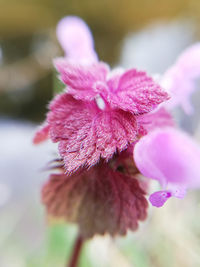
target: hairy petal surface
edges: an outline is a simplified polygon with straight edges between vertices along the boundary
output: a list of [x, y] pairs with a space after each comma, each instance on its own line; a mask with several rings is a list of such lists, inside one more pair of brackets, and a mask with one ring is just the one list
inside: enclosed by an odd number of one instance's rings
[[[151, 132], [144, 137], [135, 145], [134, 152], [134, 157], [136, 165], [142, 174], [147, 177], [158, 180], [163, 188], [173, 196], [183, 198], [186, 188], [198, 188], [200, 185], [200, 146], [196, 143], [190, 137], [178, 130], [171, 128], [167, 128], [165, 129], [161, 129]], [[162, 195], [157, 194], [153, 196], [157, 198]]]
[[67, 16], [60, 20], [57, 26], [57, 37], [65, 53], [66, 57], [70, 60], [76, 61], [80, 63], [87, 63], [96, 62], [98, 59], [97, 55], [94, 49], [94, 44], [92, 35], [89, 28], [85, 22], [81, 19], [75, 16]]
[[[50, 126], [50, 136], [53, 142], [56, 142], [64, 140], [69, 140], [73, 136], [81, 129], [86, 125], [90, 124], [93, 117], [96, 116], [97, 110], [94, 104], [89, 104], [85, 102], [79, 101], [75, 99], [70, 95], [63, 93], [64, 94], [57, 95], [54, 100], [50, 103], [49, 107], [50, 111], [47, 115], [47, 121]], [[81, 135], [84, 136], [84, 132], [80, 132]]]
[[161, 85], [169, 91], [172, 96], [171, 100], [167, 104], [169, 108], [173, 108], [180, 105], [187, 114], [191, 114], [193, 112], [193, 108], [190, 102], [190, 95], [194, 92], [195, 88], [195, 81], [200, 75], [200, 43], [196, 43], [184, 51], [180, 56], [175, 64], [171, 68], [167, 70], [163, 77], [161, 81]]
[[59, 142], [59, 152], [64, 161], [66, 173], [70, 173], [75, 171], [81, 167], [89, 167], [95, 164], [102, 158], [109, 160], [115, 152], [124, 150], [131, 143], [137, 140], [139, 131], [136, 120], [132, 114], [119, 110], [113, 110], [103, 111], [97, 108], [96, 104], [93, 102], [86, 102], [75, 100], [72, 96], [65, 94], [60, 95], [54, 100], [50, 106], [50, 112], [48, 113], [47, 120], [50, 126], [50, 133], [51, 139], [55, 142]]
[[[154, 82], [152, 78], [148, 76], [145, 72], [138, 71], [135, 69], [131, 69], [122, 74], [120, 78], [116, 76], [117, 82], [116, 80], [115, 87], [117, 83], [118, 85], [116, 90], [109, 93], [107, 97], [111, 107], [115, 108], [119, 108], [132, 113], [137, 114], [141, 114], [149, 112], [153, 110], [159, 104], [168, 99], [168, 94], [162, 90], [160, 86]], [[113, 85], [114, 83], [113, 79], [109, 82]]]
[[138, 221], [146, 218], [148, 204], [144, 196], [144, 192], [140, 187], [138, 182], [135, 178], [127, 176], [119, 172], [114, 172], [105, 164], [101, 164], [78, 175], [73, 175], [69, 177], [62, 174], [54, 174], [50, 176], [50, 179], [43, 188], [42, 193], [42, 200], [46, 207], [48, 214], [55, 217], [62, 218], [70, 222], [75, 222], [79, 224], [81, 235], [85, 238], [89, 238], [96, 234], [110, 233], [112, 236], [117, 234], [122, 235], [126, 234], [127, 229], [136, 230], [138, 226]]
[[107, 77], [107, 84], [108, 86], [110, 91], [114, 93], [118, 88], [119, 82], [121, 77], [124, 72], [124, 69], [122, 68], [114, 68], [114, 69], [110, 71]]
[[70, 62], [63, 58], [58, 58], [54, 60], [54, 62], [55, 66], [60, 74], [60, 77], [63, 83], [67, 85], [67, 89], [68, 93], [72, 95], [77, 99], [79, 99], [89, 101], [93, 100], [98, 93], [99, 93], [98, 90], [95, 90], [97, 81], [98, 82], [105, 83], [106, 81], [106, 76], [109, 70], [109, 68], [107, 64], [101, 62], [95, 63], [89, 65], [75, 64]]

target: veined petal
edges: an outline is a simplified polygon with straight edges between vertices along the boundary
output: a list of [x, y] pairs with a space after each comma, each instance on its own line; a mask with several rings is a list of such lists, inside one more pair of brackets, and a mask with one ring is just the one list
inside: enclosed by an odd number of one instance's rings
[[54, 60], [54, 62], [55, 66], [60, 74], [60, 79], [61, 77], [62, 82], [68, 86], [67, 89], [68, 93], [72, 95], [77, 99], [92, 101], [94, 98], [98, 93], [95, 89], [95, 83], [100, 82], [105, 83], [106, 81], [106, 77], [109, 70], [109, 68], [107, 64], [101, 62], [95, 63], [89, 65], [75, 64], [70, 62], [63, 58], [58, 58]]
[[154, 82], [152, 78], [148, 76], [145, 72], [137, 71], [136, 69], [132, 69], [125, 72], [120, 78], [118, 82], [118, 87], [115, 92], [111, 92], [108, 96], [108, 101], [113, 108], [120, 108], [126, 111], [136, 114], [143, 114], [151, 111], [157, 107], [161, 103], [169, 98], [168, 94], [162, 90], [160, 86]]
[[133, 115], [130, 113], [119, 110], [103, 111], [97, 108], [96, 104], [93, 102], [78, 101], [68, 94], [64, 93], [56, 98], [50, 106], [51, 111], [48, 113], [47, 120], [50, 126], [50, 133], [51, 139], [55, 142], [59, 142], [59, 151], [64, 161], [66, 173], [70, 173], [75, 171], [81, 167], [89, 167], [97, 163], [100, 158], [108, 160], [112, 157], [115, 152], [124, 150], [131, 143], [137, 140], [138, 136], [138, 128], [137, 123]]
[[193, 112], [193, 108], [190, 102], [190, 95], [194, 92], [195, 88], [195, 81], [200, 75], [200, 43], [197, 43], [185, 50], [180, 56], [177, 61], [170, 69], [166, 71], [161, 81], [161, 85], [169, 91], [172, 96], [170, 100], [167, 104], [168, 108], [173, 108], [179, 105], [181, 105], [186, 114], [190, 114]]
[[97, 55], [94, 49], [94, 44], [92, 35], [89, 28], [85, 22], [81, 19], [77, 17], [73, 16], [67, 16], [60, 20], [60, 21], [57, 26], [57, 37], [65, 53], [67, 58], [71, 60], [76, 61], [80, 63], [87, 63], [96, 62], [98, 59]]
[[166, 128], [153, 131], [141, 138], [139, 142], [135, 145], [134, 152], [134, 157], [136, 165], [142, 174], [147, 177], [158, 180], [163, 188], [171, 193], [172, 196], [178, 196], [178, 192], [180, 192], [180, 188], [184, 188], [183, 189], [200, 187], [200, 145], [196, 143], [187, 135], [175, 129], [171, 128]]

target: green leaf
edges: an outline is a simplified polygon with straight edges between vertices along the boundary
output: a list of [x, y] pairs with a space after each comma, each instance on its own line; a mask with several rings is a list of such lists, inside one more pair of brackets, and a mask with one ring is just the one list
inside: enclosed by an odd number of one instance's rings
[[66, 86], [67, 85], [65, 85], [61, 82], [59, 78], [59, 74], [56, 70], [55, 68], [53, 71], [53, 90], [54, 94], [58, 94], [62, 92], [63, 92], [63, 91]]

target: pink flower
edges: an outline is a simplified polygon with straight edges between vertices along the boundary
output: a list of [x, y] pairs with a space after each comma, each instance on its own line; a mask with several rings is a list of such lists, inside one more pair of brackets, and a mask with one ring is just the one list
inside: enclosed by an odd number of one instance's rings
[[[49, 106], [49, 110], [44, 126], [35, 134], [34, 143], [39, 143], [50, 137], [53, 142], [58, 142], [58, 147], [61, 158], [61, 174], [52, 176], [43, 190], [43, 200], [50, 214], [78, 222], [84, 236], [92, 236], [95, 232], [102, 233], [106, 230], [112, 234], [116, 232], [126, 232], [127, 227], [133, 229], [137, 226], [138, 220], [145, 218], [147, 205], [144, 199], [144, 193], [140, 188], [142, 184], [137, 182], [138, 169], [145, 177], [157, 180], [161, 184], [162, 190], [151, 194], [149, 200], [155, 207], [160, 207], [171, 197], [183, 198], [188, 189], [200, 187], [200, 171], [199, 167], [200, 153], [200, 147], [190, 137], [174, 128], [175, 124], [171, 115], [164, 107], [172, 108], [180, 104], [188, 114], [193, 110], [188, 99], [194, 90], [194, 81], [200, 74], [199, 62], [200, 54], [200, 45], [196, 44], [184, 52], [175, 65], [164, 74], [161, 83], [173, 97], [167, 102], [169, 95], [144, 72], [132, 69], [126, 71], [110, 70], [108, 65], [98, 60], [91, 33], [88, 27], [81, 19], [74, 17], [67, 17], [60, 21], [57, 28], [57, 35], [66, 57], [54, 59], [54, 64], [65, 87], [64, 92], [56, 96]], [[117, 193], [121, 198], [125, 199], [125, 195], [129, 195], [123, 204], [124, 210], [138, 212], [138, 216], [134, 217], [128, 216], [133, 220], [132, 224], [127, 223], [124, 215], [121, 226], [116, 224], [118, 215], [111, 218], [108, 210], [115, 210], [115, 216], [118, 212], [114, 200], [116, 196], [116, 190], [119, 186], [123, 191]], [[80, 200], [88, 204], [75, 215], [72, 211], [70, 190], [74, 191], [74, 201], [77, 207], [82, 207]], [[93, 226], [89, 232], [85, 224], [85, 219], [80, 220], [79, 216], [86, 217], [89, 207], [94, 215], [88, 219]], [[99, 217], [94, 206], [100, 207], [101, 202], [102, 214], [106, 221], [103, 227], [97, 223]], [[107, 193], [107, 189], [102, 186], [102, 181], [109, 189], [110, 197]], [[85, 190], [92, 193], [85, 198]], [[65, 196], [65, 202], [68, 207], [63, 206], [62, 201]], [[134, 152], [134, 163], [130, 156]], [[135, 205], [130, 201], [133, 197]], [[158, 104], [165, 102], [162, 107]], [[92, 220], [96, 215], [97, 221]], [[96, 193], [100, 190], [102, 194]], [[89, 202], [93, 203], [91, 208]], [[126, 202], [131, 204], [126, 206]]]
[[[76, 48], [77, 37], [69, 29], [68, 39], [62, 38], [62, 45], [66, 48], [66, 52], [70, 58], [55, 59], [54, 63], [60, 75], [61, 80], [66, 86], [65, 92], [59, 95], [50, 103], [46, 121], [45, 127], [37, 132], [34, 141], [36, 144], [42, 141], [49, 136], [53, 142], [59, 142], [59, 152], [63, 160], [66, 173], [69, 174], [76, 171], [81, 167], [90, 167], [98, 163], [100, 159], [110, 160], [114, 154], [123, 151], [131, 144], [137, 141], [140, 136], [146, 133], [140, 121], [140, 117], [154, 110], [159, 104], [168, 99], [168, 94], [164, 91], [144, 72], [133, 69], [120, 73], [116, 72], [110, 72], [109, 67], [104, 63], [98, 61], [92, 60], [86, 63], [78, 62], [76, 57], [74, 56], [73, 47]], [[78, 19], [72, 17], [63, 21], [66, 29], [70, 28], [75, 24], [75, 33], [80, 30], [80, 35], [84, 40], [86, 49], [81, 50], [81, 59], [84, 58], [84, 52], [94, 51], [90, 41], [87, 41], [88, 35], [86, 26]], [[62, 20], [59, 25], [58, 29], [62, 29]], [[59, 31], [59, 37], [63, 31]]]
[[57, 35], [66, 57], [54, 59], [54, 64], [59, 74], [59, 78], [65, 86], [64, 92], [58, 95], [51, 101], [45, 122], [35, 135], [34, 143], [40, 143], [48, 138], [57, 143], [60, 156], [59, 163], [56, 167], [60, 170], [60, 174], [51, 174], [50, 179], [42, 189], [42, 200], [45, 205], [49, 215], [59, 217], [65, 220], [78, 223], [83, 237], [87, 238], [92, 236], [96, 233], [103, 234], [107, 232], [112, 235], [126, 233], [127, 229], [136, 230], [139, 221], [146, 219], [147, 203], [143, 188], [148, 189], [148, 179], [144, 182], [137, 178], [140, 173], [146, 177], [158, 181], [162, 187], [160, 191], [152, 193], [149, 198], [153, 206], [160, 207], [171, 197], [183, 198], [188, 189], [200, 187], [200, 146], [193, 141], [189, 136], [174, 128], [175, 123], [171, 115], [164, 107], [174, 107], [180, 104], [188, 113], [192, 110], [188, 99], [194, 88], [194, 81], [200, 73], [199, 67], [200, 49], [199, 43], [186, 51], [173, 67], [166, 72], [161, 81], [162, 85], [170, 92], [172, 99], [168, 102], [169, 96], [155, 81], [144, 72], [132, 69], [126, 71], [111, 70], [107, 64], [99, 61], [95, 51], [91, 32], [86, 24], [80, 19], [75, 17], [67, 17], [60, 21], [57, 28]]
[[[158, 111], [159, 115], [156, 119], [156, 114], [148, 114], [140, 118], [141, 121], [148, 131], [148, 135], [140, 139], [134, 149], [134, 158], [136, 165], [142, 174], [147, 177], [153, 179], [158, 180], [163, 190], [154, 193], [150, 195], [150, 201], [154, 206], [159, 207], [163, 205], [172, 196], [179, 198], [183, 198], [188, 188], [200, 188], [200, 170], [199, 166], [200, 154], [200, 146], [194, 142], [190, 136], [188, 136], [182, 132], [171, 128], [166, 128], [166, 126], [173, 126], [173, 120], [170, 125], [170, 116], [168, 112], [165, 114], [166, 110], [163, 110], [161, 115], [162, 108]], [[200, 44], [198, 43], [187, 49], [179, 58], [174, 66], [173, 66], [166, 72], [161, 80], [161, 85], [167, 89], [171, 96], [170, 100], [162, 105], [171, 109], [179, 105], [181, 105], [186, 113], [190, 114], [193, 110], [189, 100], [190, 96], [195, 89], [194, 83], [200, 74]], [[151, 124], [149, 117], [153, 115]], [[165, 121], [168, 121], [167, 125], [165, 125]]]
[[57, 37], [65, 53], [65, 56], [70, 60], [79, 62], [84, 63], [96, 62], [98, 59], [98, 57], [94, 49], [94, 44], [92, 35], [90, 31], [90, 30], [85, 22], [79, 18], [74, 16], [69, 16], [62, 19], [61, 19], [57, 26]]
[[193, 111], [193, 107], [191, 106], [190, 99], [191, 94], [195, 91], [195, 81], [200, 75], [200, 43], [196, 43], [190, 47], [185, 50], [180, 56], [175, 64], [170, 68], [166, 72], [163, 77], [161, 81], [161, 85], [169, 91], [171, 98], [167, 105], [170, 109], [180, 105], [187, 114], [191, 114]]
[[45, 122], [35, 135], [34, 143], [39, 143], [49, 138], [54, 142], [58, 142], [58, 149], [61, 157], [58, 161], [56, 167], [60, 170], [60, 174], [51, 174], [50, 178], [43, 188], [42, 193], [42, 200], [46, 207], [48, 214], [69, 221], [78, 223], [82, 236], [87, 239], [96, 233], [101, 234], [108, 233], [112, 235], [125, 234], [128, 229], [136, 230], [139, 221], [146, 218], [148, 204], [145, 198], [145, 192], [142, 188], [147, 188], [147, 183], [138, 178], [139, 172], [135, 165], [132, 156], [135, 143], [148, 132], [164, 126], [175, 126], [172, 117], [164, 108], [160, 108], [159, 104], [169, 99], [168, 94], [144, 72], [133, 69], [122, 71], [117, 70], [111, 71], [107, 64], [99, 62], [95, 51], [91, 34], [86, 24], [78, 18], [74, 17], [63, 18], [58, 25], [57, 32], [58, 38], [65, 52], [65, 58], [54, 59], [54, 64], [65, 87], [64, 92], [56, 96], [49, 105], [49, 111]]
[[149, 198], [152, 205], [159, 207], [163, 205], [167, 199], [173, 196], [179, 198], [183, 198], [187, 189], [196, 188], [200, 187], [200, 145], [194, 142], [191, 137], [178, 130], [171, 128], [166, 128], [164, 129], [158, 129], [153, 131], [142, 138], [140, 140], [135, 146], [134, 151], [134, 158], [137, 167], [142, 174], [148, 178], [155, 179], [161, 184], [163, 190], [153, 193]]

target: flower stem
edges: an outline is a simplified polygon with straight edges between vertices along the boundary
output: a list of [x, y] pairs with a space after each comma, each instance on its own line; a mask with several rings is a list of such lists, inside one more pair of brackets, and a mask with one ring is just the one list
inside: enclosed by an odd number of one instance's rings
[[83, 244], [83, 240], [81, 236], [80, 235], [79, 233], [75, 241], [71, 256], [69, 263], [65, 266], [68, 267], [78, 267], [78, 263], [80, 256], [81, 249]]

